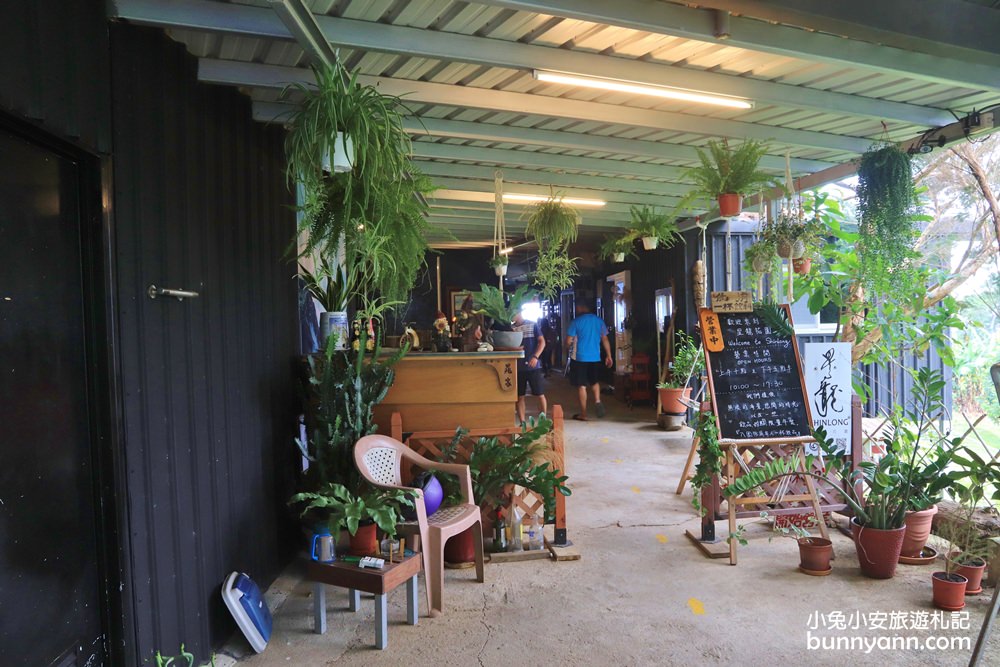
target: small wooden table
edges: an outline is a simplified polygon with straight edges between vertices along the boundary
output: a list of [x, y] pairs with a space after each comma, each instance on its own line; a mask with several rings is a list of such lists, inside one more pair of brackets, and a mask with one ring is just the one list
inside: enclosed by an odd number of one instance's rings
[[349, 589], [349, 610], [356, 612], [360, 609], [360, 592], [372, 593], [375, 597], [375, 648], [385, 649], [387, 645], [387, 594], [405, 581], [407, 585], [407, 622], [411, 625], [416, 625], [419, 611], [417, 595], [417, 576], [421, 570], [422, 561], [419, 553], [405, 557], [401, 562], [391, 563], [387, 561], [383, 569], [359, 568], [357, 564], [338, 561], [331, 563], [321, 563], [308, 559], [307, 564], [307, 578], [314, 582], [314, 631], [318, 634], [326, 633], [326, 609], [325, 584]]

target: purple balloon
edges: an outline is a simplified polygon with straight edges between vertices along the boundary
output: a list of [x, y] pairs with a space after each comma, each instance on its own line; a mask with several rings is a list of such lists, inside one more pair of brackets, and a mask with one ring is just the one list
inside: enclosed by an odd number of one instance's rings
[[442, 503], [444, 494], [442, 487], [436, 476], [431, 475], [427, 481], [423, 489], [424, 493], [424, 500], [426, 515], [429, 516], [438, 510]]

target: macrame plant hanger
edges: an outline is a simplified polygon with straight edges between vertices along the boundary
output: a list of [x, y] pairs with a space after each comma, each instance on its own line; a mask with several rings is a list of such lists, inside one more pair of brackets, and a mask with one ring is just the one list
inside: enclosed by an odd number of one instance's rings
[[[493, 254], [494, 258], [505, 255], [506, 246], [506, 232], [503, 201], [503, 171], [498, 169], [494, 172], [495, 204], [494, 236], [493, 241]], [[504, 278], [501, 274], [498, 278], [499, 284], [499, 289], [503, 292], [504, 286]]]

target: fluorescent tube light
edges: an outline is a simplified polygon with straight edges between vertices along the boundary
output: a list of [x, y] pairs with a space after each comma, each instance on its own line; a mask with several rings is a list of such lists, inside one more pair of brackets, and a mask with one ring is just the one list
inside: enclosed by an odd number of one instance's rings
[[750, 101], [740, 98], [662, 86], [580, 75], [538, 70], [534, 70], [533, 75], [536, 80], [620, 92], [658, 97], [742, 109], [752, 109], [754, 104]]
[[501, 249], [499, 253], [501, 255], [507, 255], [513, 252], [513, 247], [506, 247], [502, 249]]
[[[602, 207], [606, 205], [606, 201], [597, 199], [582, 198], [562, 197], [556, 196], [555, 198], [565, 204], [573, 206], [583, 206]], [[523, 194], [509, 193], [504, 193], [503, 198], [506, 201], [519, 202], [537, 202], [546, 201], [552, 197], [544, 195]]]

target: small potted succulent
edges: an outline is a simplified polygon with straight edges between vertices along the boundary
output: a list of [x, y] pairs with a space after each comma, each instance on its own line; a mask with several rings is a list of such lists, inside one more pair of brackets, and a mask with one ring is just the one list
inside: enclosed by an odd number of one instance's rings
[[775, 185], [775, 178], [758, 169], [760, 161], [767, 152], [768, 144], [748, 138], [735, 148], [730, 147], [728, 141], [708, 141], [707, 151], [698, 149], [699, 165], [688, 170], [685, 174], [685, 178], [695, 183], [697, 193], [708, 198], [715, 198], [718, 202], [720, 217], [738, 216], [742, 209], [742, 198]]
[[637, 237], [641, 238], [645, 250], [655, 250], [661, 243], [664, 248], [669, 248], [676, 244], [677, 240], [682, 238], [673, 214], [662, 211], [647, 205], [641, 207], [631, 206], [630, 211], [632, 220], [629, 232], [633, 238]]
[[663, 412], [676, 415], [686, 413], [687, 408], [681, 399], [690, 399], [691, 388], [686, 385], [690, 376], [701, 371], [704, 367], [704, 358], [699, 347], [694, 338], [679, 329], [675, 336], [674, 358], [668, 376], [657, 387]]
[[489, 264], [491, 268], [493, 268], [498, 277], [502, 277], [506, 275], [509, 262], [508, 254], [497, 254], [490, 259]]

